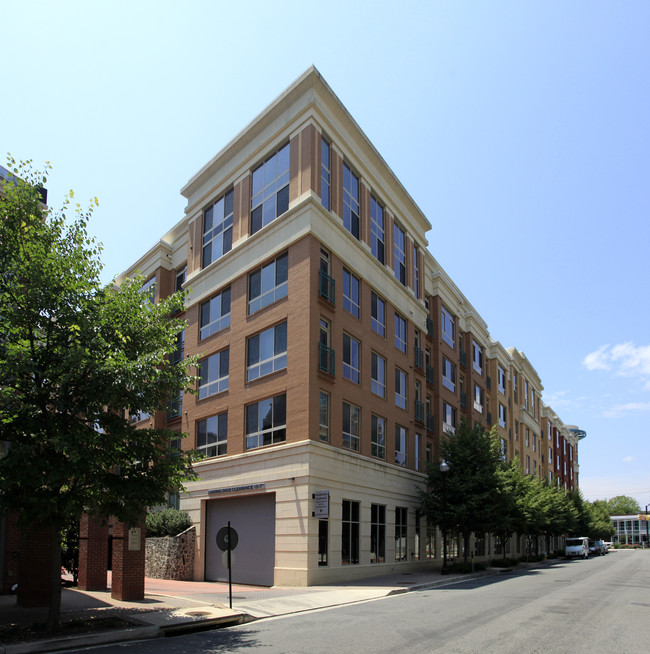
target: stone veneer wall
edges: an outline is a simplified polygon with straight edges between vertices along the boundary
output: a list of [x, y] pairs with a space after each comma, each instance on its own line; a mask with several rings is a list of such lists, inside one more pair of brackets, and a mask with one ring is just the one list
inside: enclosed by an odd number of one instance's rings
[[194, 561], [196, 534], [195, 527], [191, 527], [175, 537], [152, 537], [146, 539], [145, 566], [145, 577], [162, 579], [183, 580], [194, 580]]

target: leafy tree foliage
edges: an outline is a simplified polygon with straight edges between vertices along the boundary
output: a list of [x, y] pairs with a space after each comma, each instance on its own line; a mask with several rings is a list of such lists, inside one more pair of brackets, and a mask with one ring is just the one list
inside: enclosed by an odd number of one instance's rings
[[481, 533], [494, 530], [497, 506], [494, 500], [499, 492], [499, 480], [496, 472], [501, 463], [500, 444], [495, 432], [487, 432], [478, 424], [471, 426], [464, 420], [454, 434], [445, 436], [441, 443], [441, 457], [449, 466], [448, 472], [441, 472], [438, 466], [430, 466], [428, 472], [428, 492], [422, 494], [423, 510], [431, 522], [439, 525], [443, 531], [462, 534], [465, 543], [464, 552], [465, 562], [469, 556], [469, 543], [472, 532]]
[[465, 541], [464, 555], [466, 561], [469, 553], [469, 539], [472, 532], [476, 534], [492, 533], [504, 543], [515, 534], [526, 537], [528, 554], [534, 554], [540, 537], [546, 537], [548, 551], [551, 536], [573, 535], [589, 537], [593, 539], [605, 538], [613, 533], [611, 522], [602, 505], [585, 501], [579, 491], [567, 491], [535, 476], [524, 474], [518, 457], [507, 463], [500, 456], [498, 435], [494, 432], [488, 433], [479, 425], [471, 427], [464, 421], [455, 434], [445, 437], [441, 444], [440, 456], [449, 466], [448, 472], [441, 472], [438, 464], [429, 466], [427, 490], [421, 492], [422, 508], [429, 521], [438, 525], [442, 532], [461, 533]]
[[639, 503], [634, 498], [623, 495], [616, 496], [606, 501], [609, 515], [625, 515], [638, 514], [641, 510]]
[[23, 528], [48, 527], [52, 532], [52, 594], [49, 628], [56, 628], [60, 607], [61, 536], [64, 529], [85, 511], [96, 516], [114, 516], [133, 525], [141, 520], [145, 507], [163, 503], [167, 492], [178, 490], [192, 476], [193, 453], [169, 450], [169, 439], [180, 435], [156, 428], [138, 428], [129, 421], [129, 414], [159, 411], [182, 390], [190, 391], [194, 381], [189, 368], [196, 363], [190, 359], [172, 366], [168, 354], [174, 350], [176, 335], [185, 325], [169, 317], [184, 306], [181, 293], [153, 305], [140, 291], [142, 279], [127, 280], [121, 287], [100, 284], [100, 248], [86, 233], [90, 212], [72, 204], [72, 191], [58, 214], [42, 207], [37, 188], [46, 182], [45, 176], [9, 160], [17, 179], [4, 185], [0, 203], [0, 443], [5, 443], [4, 456], [0, 456], [0, 510], [16, 512]]

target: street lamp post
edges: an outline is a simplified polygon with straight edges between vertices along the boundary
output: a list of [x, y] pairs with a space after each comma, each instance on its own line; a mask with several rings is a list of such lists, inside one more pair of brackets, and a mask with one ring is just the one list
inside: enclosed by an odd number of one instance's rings
[[448, 574], [449, 572], [447, 565], [447, 530], [446, 511], [447, 507], [446, 488], [446, 475], [449, 470], [449, 466], [446, 461], [443, 460], [440, 465], [440, 471], [442, 474], [442, 492], [441, 497], [442, 503], [443, 525], [443, 565], [441, 570], [441, 574]]

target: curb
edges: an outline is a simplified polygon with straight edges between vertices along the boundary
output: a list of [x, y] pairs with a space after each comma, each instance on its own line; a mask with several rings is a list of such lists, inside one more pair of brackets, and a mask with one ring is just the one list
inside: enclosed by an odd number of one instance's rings
[[93, 646], [107, 644], [129, 640], [142, 640], [158, 636], [161, 630], [159, 626], [143, 626], [84, 635], [66, 637], [0, 646], [0, 654], [30, 654], [40, 652], [52, 652], [86, 646]]

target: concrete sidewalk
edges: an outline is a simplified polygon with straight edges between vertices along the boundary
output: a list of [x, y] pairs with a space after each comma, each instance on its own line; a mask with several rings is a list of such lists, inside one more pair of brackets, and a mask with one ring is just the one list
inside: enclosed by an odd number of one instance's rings
[[[197, 582], [145, 579], [145, 599], [134, 602], [122, 602], [111, 598], [110, 590], [99, 592], [81, 591], [74, 588], [63, 588], [61, 621], [115, 618], [124, 621], [124, 628], [77, 636], [65, 636], [54, 639], [7, 645], [0, 644], [0, 654], [25, 654], [29, 652], [49, 652], [121, 641], [149, 638], [187, 631], [225, 626], [261, 618], [283, 615], [374, 599], [398, 593], [456, 583], [475, 577], [499, 572], [492, 569], [472, 575], [441, 575], [438, 568], [430, 571], [409, 573], [395, 573], [351, 582], [338, 586], [284, 587], [258, 587], [232, 584], [232, 609], [229, 608], [229, 589], [227, 583], [213, 582]], [[0, 596], [0, 625], [45, 623], [48, 609], [26, 609], [16, 606], [16, 596]]]

